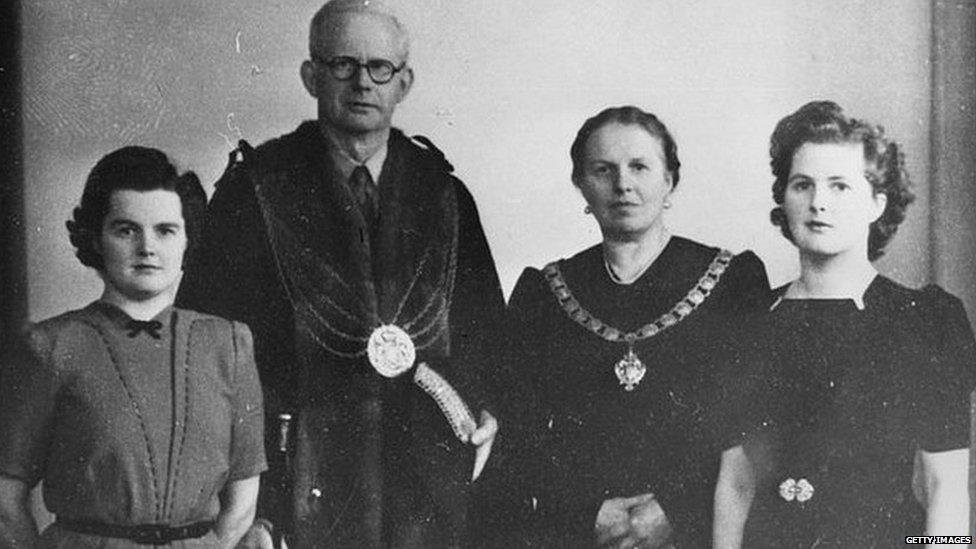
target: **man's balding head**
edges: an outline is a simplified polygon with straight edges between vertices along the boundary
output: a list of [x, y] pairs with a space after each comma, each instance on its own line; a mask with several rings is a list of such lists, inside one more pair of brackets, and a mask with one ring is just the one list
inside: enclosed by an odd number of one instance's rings
[[309, 31], [309, 51], [314, 54], [317, 48], [322, 42], [327, 34], [335, 31], [337, 25], [340, 25], [344, 16], [357, 13], [362, 14], [368, 14], [388, 19], [395, 30], [395, 35], [400, 51], [400, 62], [407, 62], [409, 55], [409, 36], [405, 28], [400, 22], [396, 11], [388, 4], [379, 0], [333, 0], [323, 5], [312, 18]]
[[386, 5], [376, 0], [335, 0], [324, 5], [313, 18], [309, 38], [310, 58], [302, 64], [301, 76], [307, 90], [318, 102], [319, 119], [331, 133], [358, 139], [384, 139], [390, 127], [394, 110], [411, 89], [414, 74], [407, 62], [409, 48], [407, 35], [397, 18]]

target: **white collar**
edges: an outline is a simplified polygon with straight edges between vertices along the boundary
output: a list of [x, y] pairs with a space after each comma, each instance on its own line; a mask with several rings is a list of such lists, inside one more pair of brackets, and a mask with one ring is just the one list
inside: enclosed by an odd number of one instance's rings
[[332, 145], [329, 149], [330, 155], [343, 180], [348, 180], [354, 169], [359, 166], [365, 166], [369, 172], [374, 182], [378, 185], [382, 170], [383, 165], [388, 155], [388, 143], [384, 142], [378, 150], [364, 162], [360, 162], [354, 159], [346, 153], [334, 142], [330, 138], [330, 144]]

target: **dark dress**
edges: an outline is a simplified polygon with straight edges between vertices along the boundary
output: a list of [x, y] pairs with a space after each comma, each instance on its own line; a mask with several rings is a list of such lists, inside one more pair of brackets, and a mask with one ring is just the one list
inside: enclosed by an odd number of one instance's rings
[[[474, 449], [458, 440], [434, 399], [412, 381], [413, 370], [391, 379], [377, 374], [368, 358], [366, 341], [379, 324], [393, 324], [407, 331], [417, 349], [416, 363], [425, 363], [449, 382], [474, 413], [491, 405], [482, 378], [494, 364], [492, 356], [505, 303], [473, 198], [439, 151], [391, 129], [387, 156], [377, 183], [379, 217], [372, 222], [364, 217], [349, 186], [331, 159], [330, 145], [316, 122], [304, 122], [293, 132], [249, 150], [222, 177], [210, 202], [201, 263], [188, 271], [177, 303], [245, 322], [253, 329], [258, 367], [266, 393], [271, 471], [263, 478], [258, 515], [271, 519], [292, 547], [437, 547], [464, 544]], [[288, 439], [282, 442], [276, 417], [283, 412], [293, 416]]]
[[911, 491], [915, 450], [936, 452], [969, 447], [970, 397], [976, 372], [976, 350], [962, 302], [934, 285], [914, 291], [878, 275], [865, 292], [862, 311], [850, 300], [780, 300], [746, 340], [750, 342], [743, 364], [758, 364], [764, 392], [749, 400], [763, 405], [763, 411], [754, 415], [767, 423], [745, 448], [761, 473], [759, 488], [748, 520], [744, 547], [780, 549], [818, 547], [901, 547], [906, 536], [925, 533], [925, 512]]
[[[0, 474], [19, 479], [32, 486], [42, 480], [45, 506], [60, 519], [128, 526], [151, 524], [178, 526], [216, 519], [220, 508], [219, 492], [229, 482], [256, 476], [266, 468], [263, 444], [262, 398], [252, 354], [250, 333], [245, 325], [190, 311], [168, 308], [155, 318], [162, 324], [158, 339], [143, 331], [130, 336], [125, 324], [132, 319], [115, 307], [97, 301], [83, 309], [69, 312], [32, 326], [23, 352], [4, 361], [0, 414]], [[133, 541], [69, 532], [55, 523], [42, 537], [42, 547], [141, 547]], [[212, 532], [203, 537], [173, 542], [170, 547], [215, 547], [217, 540]]]
[[[762, 262], [749, 251], [737, 256], [674, 236], [650, 268], [631, 285], [615, 285], [605, 270], [601, 245], [555, 263], [568, 291], [590, 316], [572, 312], [577, 306], [552, 284], [553, 268], [524, 270], [508, 306], [514, 353], [512, 363], [521, 386], [519, 401], [508, 406], [524, 417], [509, 419], [508, 424], [525, 424], [516, 445], [525, 449], [512, 468], [513, 483], [524, 489], [537, 510], [529, 545], [552, 547], [593, 547], [596, 513], [604, 500], [653, 492], [675, 529], [678, 547], [703, 547], [710, 538], [710, 517], [718, 460], [724, 441], [711, 440], [703, 424], [709, 408], [713, 359], [720, 353], [725, 323], [734, 321], [734, 315], [768, 306], [770, 291]], [[636, 342], [633, 349], [647, 367], [646, 376], [630, 391], [615, 376], [615, 365], [627, 353], [627, 343], [607, 340], [593, 332], [591, 316], [620, 331], [635, 331], [658, 318], [659, 333]], [[701, 288], [706, 278], [703, 301], [688, 292]]]

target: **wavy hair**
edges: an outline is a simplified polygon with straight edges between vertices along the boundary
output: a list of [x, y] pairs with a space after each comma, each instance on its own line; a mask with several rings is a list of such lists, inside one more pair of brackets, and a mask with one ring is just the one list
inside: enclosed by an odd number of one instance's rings
[[770, 165], [775, 178], [772, 188], [773, 199], [777, 205], [770, 213], [771, 222], [778, 227], [787, 239], [794, 241], [782, 208], [786, 188], [795, 152], [805, 143], [826, 144], [862, 144], [865, 164], [865, 177], [872, 187], [875, 194], [884, 194], [887, 199], [885, 210], [870, 226], [868, 241], [868, 259], [873, 262], [884, 254], [885, 248], [905, 218], [907, 207], [915, 200], [911, 182], [905, 167], [904, 153], [899, 145], [887, 137], [883, 127], [847, 116], [839, 105], [831, 101], [817, 101], [808, 103], [778, 122], [770, 139]]
[[187, 236], [187, 249], [184, 255], [184, 267], [192, 262], [202, 233], [207, 197], [198, 178], [191, 170], [179, 175], [175, 167], [164, 153], [156, 149], [136, 146], [128, 146], [109, 153], [98, 161], [87, 177], [80, 205], [73, 210], [73, 219], [66, 222], [70, 240], [76, 249], [76, 255], [82, 264], [100, 271], [104, 268], [103, 258], [96, 245], [102, 233], [102, 225], [110, 207], [110, 200], [113, 193], [120, 190], [148, 191], [159, 190], [171, 191], [179, 195]]

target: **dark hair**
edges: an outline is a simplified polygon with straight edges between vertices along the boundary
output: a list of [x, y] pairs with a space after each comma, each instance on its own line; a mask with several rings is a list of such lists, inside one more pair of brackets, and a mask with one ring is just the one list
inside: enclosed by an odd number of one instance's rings
[[887, 199], [885, 210], [879, 218], [871, 224], [868, 241], [868, 260], [873, 261], [883, 255], [885, 247], [896, 232], [899, 224], [904, 220], [907, 207], [915, 198], [905, 166], [903, 153], [898, 145], [886, 137], [883, 127], [847, 116], [839, 105], [830, 101], [811, 102], [779, 121], [770, 139], [770, 163], [775, 180], [772, 187], [773, 198], [777, 206], [770, 213], [771, 222], [779, 227], [786, 238], [793, 241], [782, 207], [794, 153], [805, 143], [862, 144], [865, 163], [865, 177], [876, 193], [884, 194]]
[[206, 195], [197, 176], [190, 170], [180, 175], [164, 153], [156, 149], [134, 146], [128, 146], [109, 153], [98, 161], [87, 177], [80, 206], [73, 210], [73, 219], [66, 222], [71, 242], [76, 248], [76, 255], [83, 264], [100, 271], [104, 268], [102, 257], [94, 243], [101, 235], [102, 225], [109, 210], [112, 193], [121, 190], [147, 191], [158, 190], [172, 191], [179, 196], [187, 235], [187, 250], [184, 256], [184, 266], [192, 262], [193, 254], [200, 239], [206, 206]]
[[609, 107], [585, 121], [579, 130], [570, 150], [573, 167], [572, 178], [575, 183], [582, 175], [586, 144], [590, 136], [601, 127], [613, 123], [639, 126], [645, 130], [651, 135], [661, 140], [667, 170], [671, 174], [673, 187], [677, 186], [680, 177], [679, 170], [681, 165], [677, 153], [677, 146], [667, 127], [654, 115], [634, 106]]

